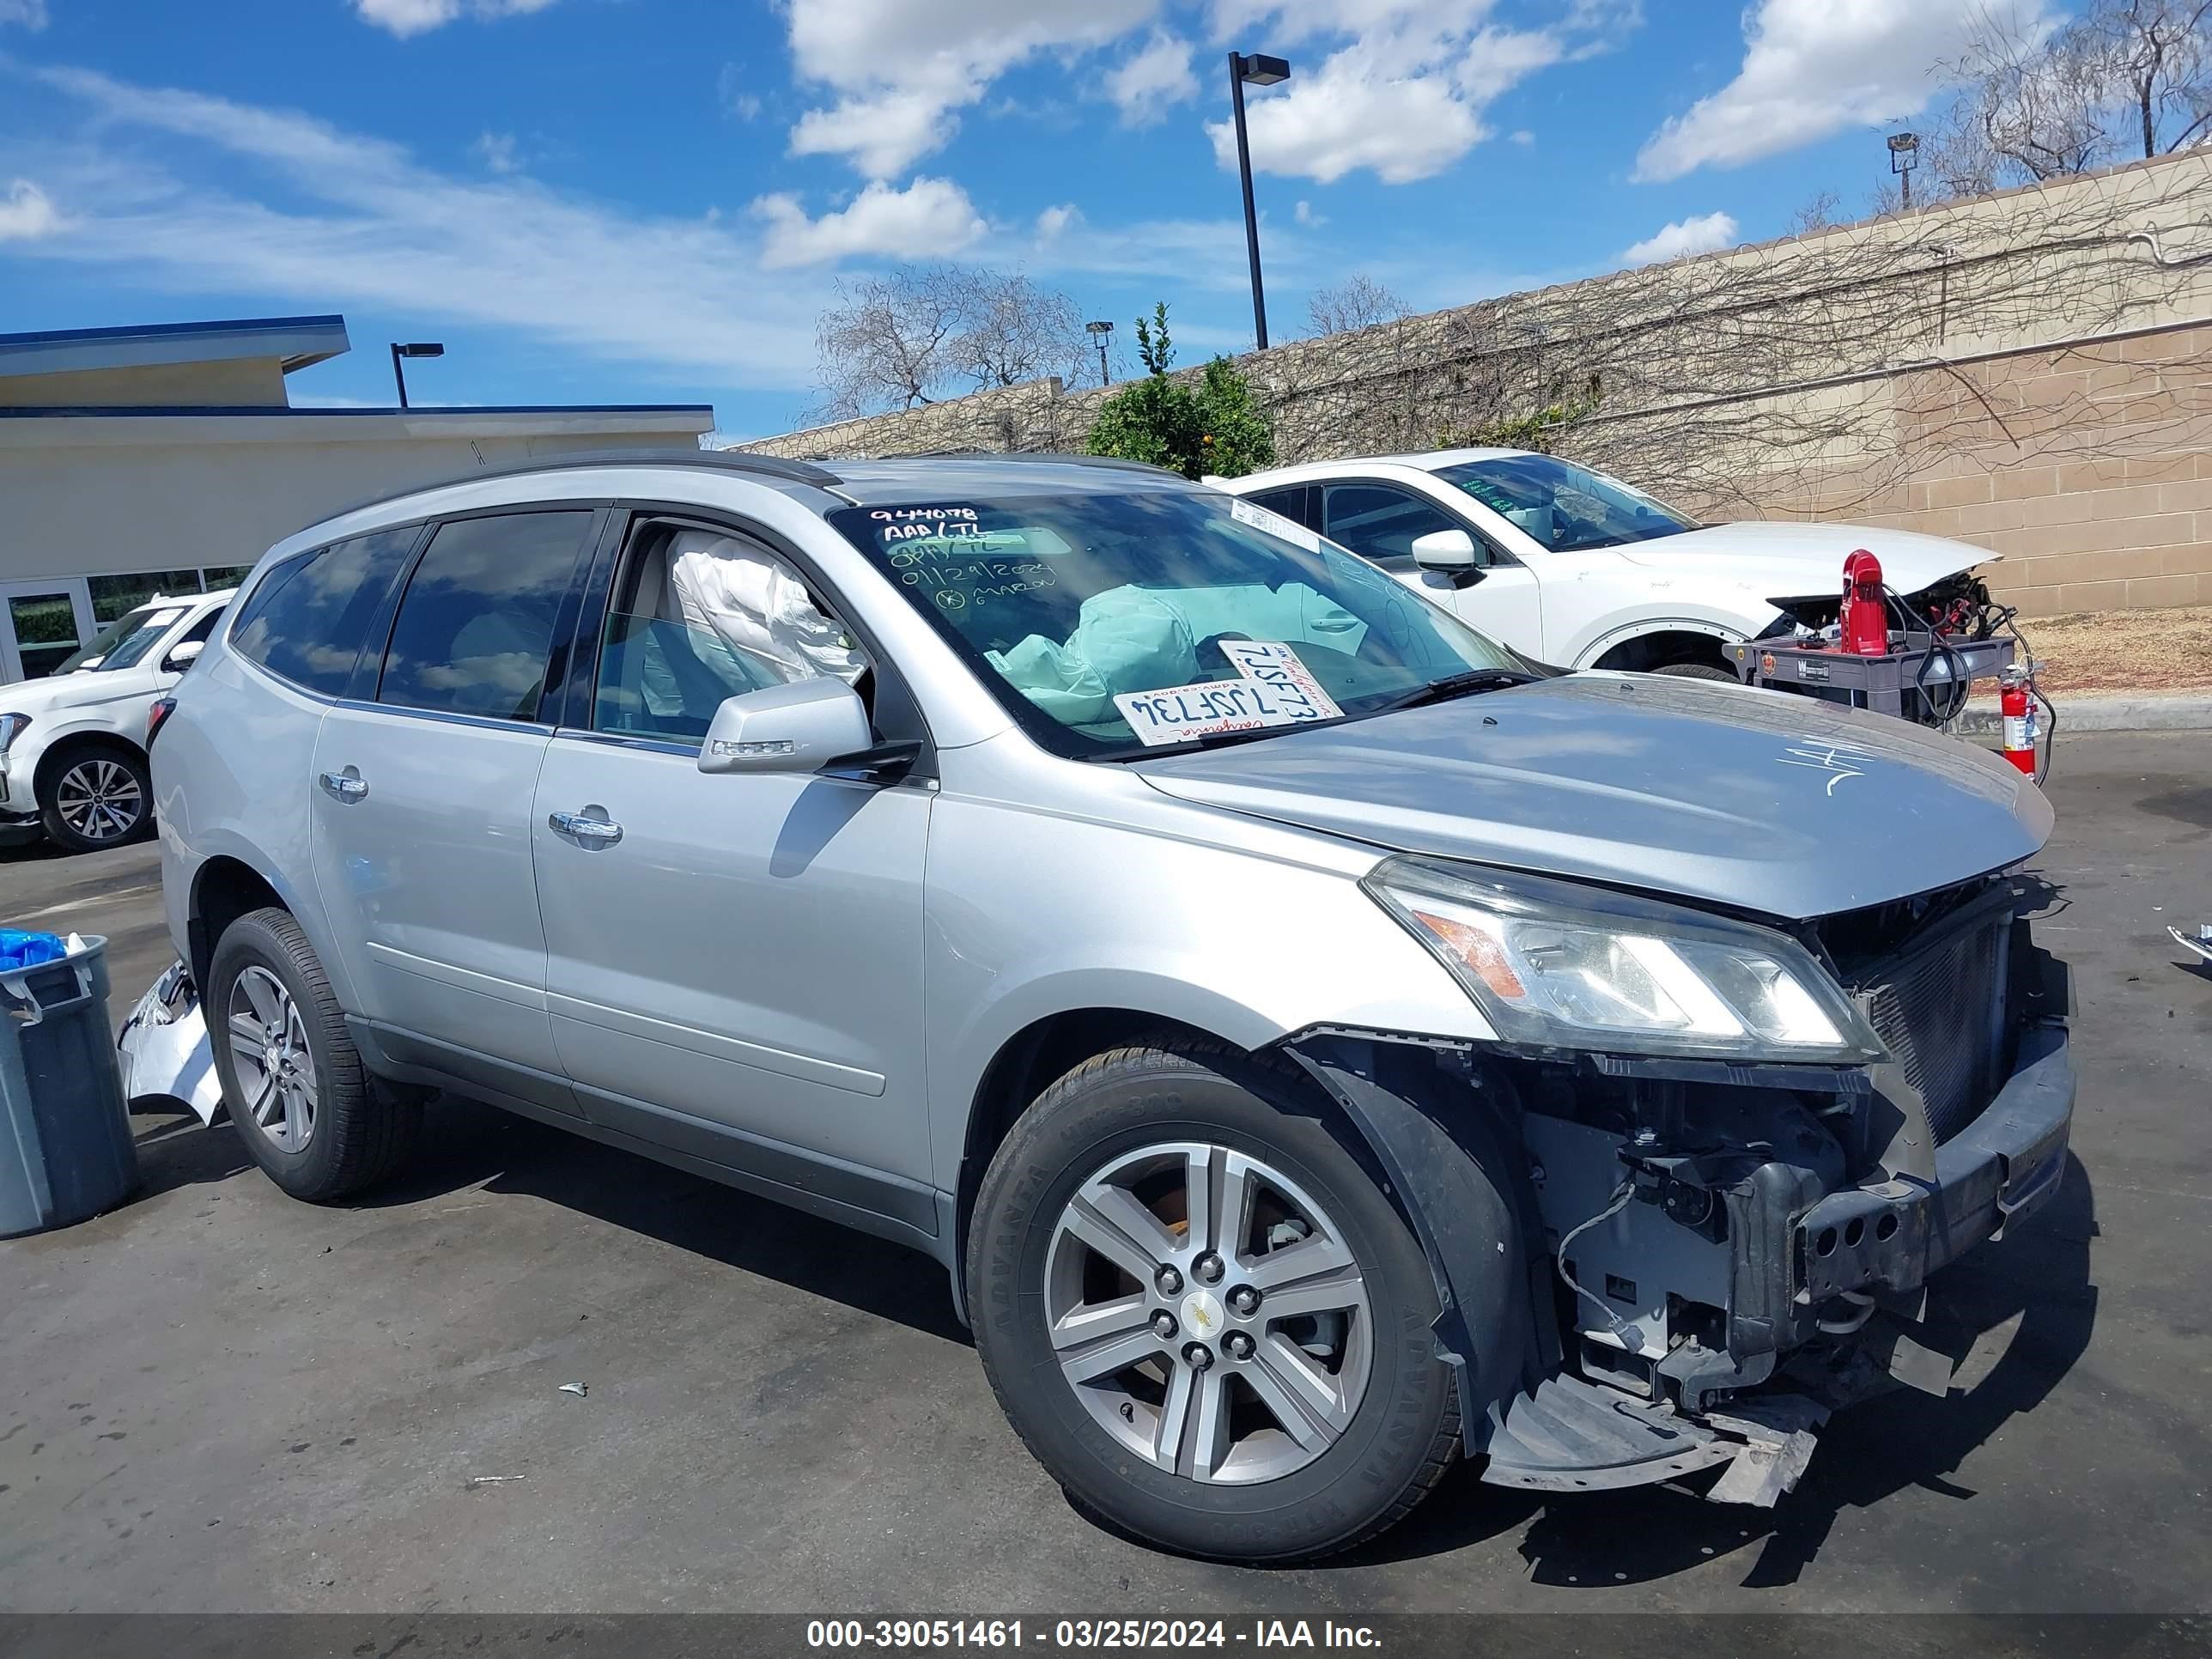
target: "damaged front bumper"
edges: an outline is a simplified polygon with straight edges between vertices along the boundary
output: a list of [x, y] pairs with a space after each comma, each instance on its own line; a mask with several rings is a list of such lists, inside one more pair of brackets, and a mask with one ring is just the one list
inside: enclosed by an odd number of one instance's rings
[[125, 1096], [135, 1109], [157, 1109], [180, 1101], [208, 1125], [222, 1104], [222, 1091], [197, 991], [185, 964], [178, 961], [156, 979], [127, 1018], [117, 1042]]
[[[2021, 1032], [2011, 1075], [1981, 1114], [1936, 1150], [1932, 1180], [1896, 1176], [1817, 1194], [1796, 1166], [1769, 1162], [1741, 1171], [1704, 1257], [1682, 1235], [1680, 1191], [1640, 1170], [1647, 1197], [1612, 1238], [1577, 1250], [1578, 1279], [1678, 1310], [1687, 1295], [1717, 1294], [1723, 1318], [1711, 1346], [1680, 1334], [1652, 1342], [1648, 1330], [1617, 1316], [1613, 1329], [1584, 1322], [1578, 1375], [1559, 1375], [1510, 1403], [1491, 1433], [1486, 1481], [1550, 1492], [1647, 1485], [1722, 1466], [1707, 1498], [1767, 1506], [1795, 1486], [1813, 1451], [1815, 1433], [1832, 1411], [1899, 1382], [1940, 1395], [1948, 1392], [1954, 1362], [1919, 1340], [1917, 1321], [1929, 1276], [2051, 1201], [2063, 1181], [2076, 1087], [2066, 1029], [2039, 1022]], [[1617, 1154], [1635, 1169], [1632, 1147]]]
[[2076, 1091], [2066, 1029], [2045, 1024], [2022, 1033], [2014, 1073], [1986, 1109], [1936, 1152], [1936, 1179], [1930, 1183], [1904, 1177], [1832, 1193], [1795, 1224], [1792, 1243], [1797, 1276], [1795, 1300], [1815, 1306], [1836, 1297], [1916, 1291], [1930, 1274], [1984, 1242], [2001, 1237], [2007, 1225], [2045, 1206], [2059, 1190]]

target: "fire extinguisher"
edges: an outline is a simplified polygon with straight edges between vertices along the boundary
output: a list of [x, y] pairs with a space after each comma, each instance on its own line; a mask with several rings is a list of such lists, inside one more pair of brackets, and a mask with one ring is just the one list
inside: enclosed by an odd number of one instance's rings
[[1839, 648], [1845, 653], [1873, 656], [1887, 656], [1890, 648], [1887, 599], [1880, 562], [1871, 551], [1863, 549], [1849, 553], [1843, 565], [1844, 587], [1838, 615]]
[[2034, 707], [2032, 668], [2016, 665], [2006, 669], [2002, 675], [2000, 703], [2002, 729], [2002, 748], [2006, 758], [2018, 769], [2033, 778], [2036, 774], [2038, 733]]

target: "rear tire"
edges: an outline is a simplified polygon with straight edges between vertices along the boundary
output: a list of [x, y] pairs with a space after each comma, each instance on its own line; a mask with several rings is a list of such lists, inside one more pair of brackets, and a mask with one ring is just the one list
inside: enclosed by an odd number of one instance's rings
[[376, 1080], [366, 1072], [314, 951], [290, 913], [271, 906], [235, 919], [216, 943], [203, 1004], [217, 1073], [232, 1121], [251, 1157], [284, 1192], [307, 1201], [328, 1203], [386, 1177], [409, 1157], [420, 1133], [422, 1103], [418, 1091]]
[[1665, 665], [1651, 672], [1658, 675], [1678, 678], [1717, 681], [1733, 684], [1741, 684], [1740, 678], [1732, 671], [1706, 664], [1686, 662]]
[[153, 817], [149, 775], [144, 758], [115, 745], [82, 744], [65, 750], [49, 764], [39, 796], [41, 821], [48, 837], [72, 854], [104, 850], [138, 841], [152, 831]]
[[[1437, 1295], [1422, 1248], [1373, 1176], [1335, 1135], [1304, 1080], [1221, 1044], [1171, 1039], [1088, 1060], [1048, 1088], [1016, 1123], [982, 1179], [966, 1265], [977, 1346], [993, 1389], [1018, 1434], [1079, 1508], [1160, 1547], [1218, 1559], [1271, 1565], [1314, 1559], [1352, 1547], [1402, 1519], [1441, 1479], [1460, 1449], [1455, 1377], [1431, 1347]], [[1100, 1217], [1118, 1217], [1126, 1231], [1097, 1231]]]

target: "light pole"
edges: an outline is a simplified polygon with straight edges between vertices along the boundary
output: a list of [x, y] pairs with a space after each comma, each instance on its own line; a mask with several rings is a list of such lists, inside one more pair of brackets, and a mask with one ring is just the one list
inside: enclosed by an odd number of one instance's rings
[[445, 347], [441, 343], [392, 343], [390, 347], [399, 406], [404, 410], [410, 407], [401, 359], [405, 358], [435, 358], [444, 356]]
[[1110, 374], [1109, 366], [1108, 346], [1115, 325], [1109, 320], [1095, 320], [1086, 324], [1086, 331], [1092, 338], [1098, 352], [1101, 368], [1102, 386], [1110, 384]]
[[1901, 207], [1908, 210], [1911, 208], [1911, 178], [1917, 161], [1918, 137], [1911, 131], [1901, 131], [1890, 136], [1887, 140], [1893, 173], [1900, 179]]
[[1231, 52], [1228, 58], [1254, 305], [1256, 349], [1265, 350], [1268, 344], [1243, 92], [1245, 83], [1267, 87], [1287, 80], [1291, 70], [1285, 59], [1275, 57]]

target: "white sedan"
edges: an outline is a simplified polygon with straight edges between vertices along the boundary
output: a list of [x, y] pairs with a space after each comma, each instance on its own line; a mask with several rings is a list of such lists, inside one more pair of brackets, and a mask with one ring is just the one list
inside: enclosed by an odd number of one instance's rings
[[1462, 448], [1421, 454], [1312, 463], [1210, 483], [1357, 552], [1443, 604], [1479, 630], [1540, 661], [1568, 667], [1641, 670], [1734, 680], [1722, 644], [1834, 620], [1845, 555], [1863, 547], [1878, 556], [1887, 584], [1923, 617], [1986, 599], [1972, 570], [2001, 556], [1968, 544], [1906, 532], [1850, 525], [1753, 522], [1702, 526], [1629, 484], [1548, 455], [1496, 448]]

